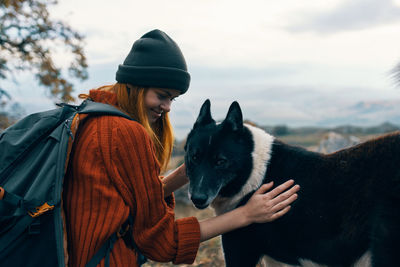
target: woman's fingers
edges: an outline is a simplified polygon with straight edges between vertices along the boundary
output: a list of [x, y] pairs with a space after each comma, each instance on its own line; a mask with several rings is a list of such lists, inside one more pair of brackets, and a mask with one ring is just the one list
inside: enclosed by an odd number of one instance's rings
[[279, 202], [272, 207], [271, 211], [275, 213], [288, 207], [298, 198], [298, 195], [296, 194], [292, 194], [287, 198], [282, 201]]
[[277, 204], [286, 200], [294, 195], [299, 191], [300, 187], [299, 185], [294, 185], [296, 186], [292, 186], [289, 190], [284, 191], [286, 192], [281, 193], [275, 197], [275, 198], [271, 200], [272, 205], [277, 205]]
[[294, 184], [294, 180], [289, 180], [284, 183], [278, 186], [272, 190], [270, 192], [266, 193], [271, 199], [275, 198], [275, 197], [285, 191], [289, 188]]
[[271, 221], [273, 221], [283, 216], [284, 215], [290, 210], [291, 206], [288, 206], [283, 209], [279, 211], [274, 213], [271, 217]]
[[273, 186], [273, 182], [272, 181], [266, 184], [264, 184], [258, 189], [257, 190], [254, 194], [263, 194], [270, 190]]

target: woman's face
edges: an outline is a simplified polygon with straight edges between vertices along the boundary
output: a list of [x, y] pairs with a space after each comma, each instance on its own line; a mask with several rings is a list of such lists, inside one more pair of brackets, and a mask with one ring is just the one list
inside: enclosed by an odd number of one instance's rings
[[171, 104], [174, 99], [180, 95], [180, 91], [172, 89], [156, 88], [148, 88], [145, 94], [145, 98], [144, 102], [148, 119], [151, 124], [156, 122], [160, 118], [163, 113], [169, 112], [171, 108]]

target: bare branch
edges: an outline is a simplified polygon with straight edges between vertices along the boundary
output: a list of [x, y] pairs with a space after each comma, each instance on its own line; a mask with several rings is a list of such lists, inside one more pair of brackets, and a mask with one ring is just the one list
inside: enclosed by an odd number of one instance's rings
[[[51, 19], [47, 8], [48, 6], [57, 4], [57, 1], [41, 0], [0, 0], [0, 53], [0, 79], [7, 79], [17, 71], [31, 71], [38, 79], [39, 84], [45, 87], [50, 96], [58, 100], [68, 101], [72, 100], [73, 84], [70, 79], [84, 80], [88, 78], [87, 67], [87, 61], [83, 49], [83, 36], [74, 30], [64, 22]], [[66, 49], [71, 57], [71, 62], [66, 69], [56, 65], [52, 59], [57, 51], [56, 48]]]

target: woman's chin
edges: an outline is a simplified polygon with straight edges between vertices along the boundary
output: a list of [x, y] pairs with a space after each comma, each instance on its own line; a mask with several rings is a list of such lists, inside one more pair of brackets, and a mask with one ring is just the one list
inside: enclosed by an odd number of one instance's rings
[[149, 119], [149, 123], [152, 124], [156, 123], [159, 119], [160, 117], [155, 116], [151, 116]]
[[153, 123], [157, 122], [157, 121], [161, 116], [161, 114], [157, 114], [153, 112], [150, 113], [152, 114], [148, 114], [148, 119], [149, 123], [153, 124]]

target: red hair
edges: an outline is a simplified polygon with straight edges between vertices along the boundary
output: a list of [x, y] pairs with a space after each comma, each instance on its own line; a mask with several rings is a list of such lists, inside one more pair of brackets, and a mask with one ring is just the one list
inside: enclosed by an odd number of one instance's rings
[[[161, 170], [166, 171], [172, 152], [174, 140], [172, 125], [171, 125], [168, 113], [163, 113], [160, 119], [152, 126], [148, 120], [144, 105], [144, 101], [147, 88], [129, 85], [120, 83], [115, 83], [117, 84], [104, 86], [98, 88], [99, 90], [112, 91], [116, 92], [119, 108], [128, 114], [143, 126], [151, 138], [154, 144], [156, 153], [156, 157], [161, 167]], [[89, 96], [81, 93], [80, 98], [86, 98]], [[130, 92], [128, 94], [128, 87]]]

